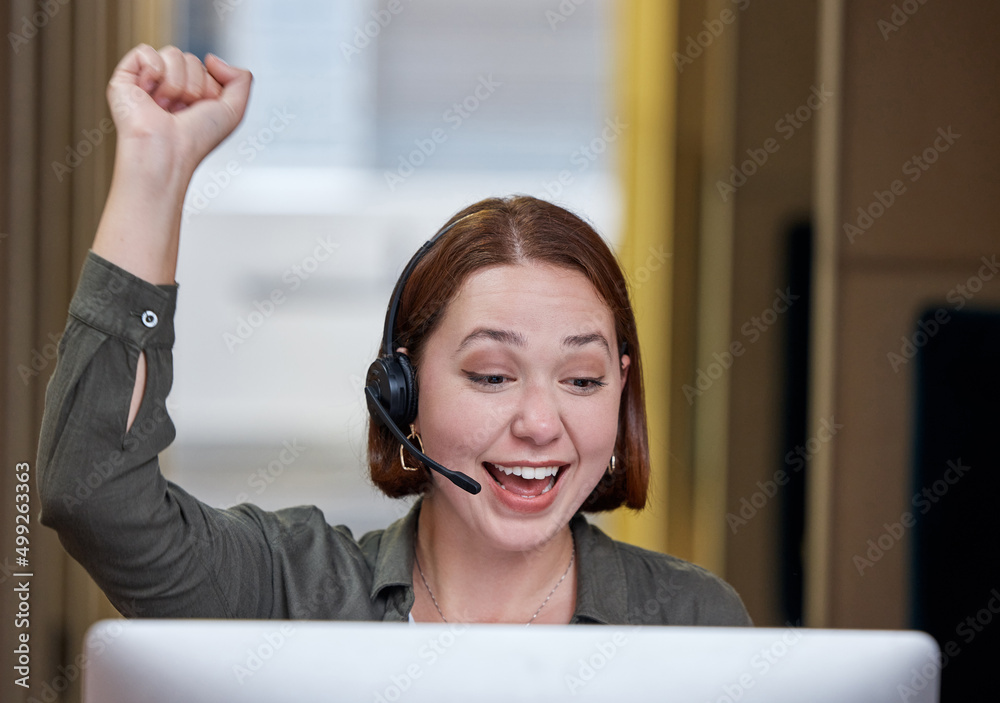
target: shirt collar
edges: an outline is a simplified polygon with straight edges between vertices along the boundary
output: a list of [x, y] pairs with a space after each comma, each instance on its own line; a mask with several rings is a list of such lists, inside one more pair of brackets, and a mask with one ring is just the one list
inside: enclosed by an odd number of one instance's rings
[[372, 586], [370, 596], [373, 601], [379, 596], [383, 589], [394, 587], [405, 587], [412, 593], [413, 585], [412, 576], [415, 540], [421, 501], [417, 500], [405, 517], [394, 522], [383, 531], [375, 563]]
[[628, 622], [627, 612], [628, 600], [624, 567], [613, 541], [597, 527], [590, 524], [581, 514], [577, 514], [570, 522], [577, 553], [577, 597], [575, 610], [571, 623], [624, 624]]

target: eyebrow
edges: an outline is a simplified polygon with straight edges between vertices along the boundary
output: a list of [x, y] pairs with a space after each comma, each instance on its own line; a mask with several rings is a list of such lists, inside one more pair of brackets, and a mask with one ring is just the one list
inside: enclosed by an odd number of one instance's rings
[[581, 347], [589, 344], [596, 343], [604, 347], [610, 356], [611, 350], [610, 345], [604, 335], [597, 333], [589, 333], [591, 334], [575, 335], [567, 337], [563, 340], [562, 346]]
[[516, 347], [525, 347], [528, 343], [523, 335], [514, 331], [483, 328], [478, 328], [464, 338], [456, 351], [461, 351], [466, 348], [474, 342], [481, 339], [485, 339]]
[[[489, 340], [520, 348], [527, 346], [527, 341], [523, 335], [515, 331], [484, 328], [478, 328], [464, 338], [456, 351], [460, 352], [478, 340]], [[573, 335], [563, 338], [562, 347], [581, 347], [591, 344], [599, 344], [611, 355], [610, 345], [605, 336], [599, 333], [591, 333], [587, 334]]]

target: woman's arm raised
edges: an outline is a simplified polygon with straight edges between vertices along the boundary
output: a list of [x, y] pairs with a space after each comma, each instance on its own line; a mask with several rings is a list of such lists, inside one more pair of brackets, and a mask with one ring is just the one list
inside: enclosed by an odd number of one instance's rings
[[174, 283], [183, 197], [196, 166], [239, 124], [250, 94], [251, 72], [235, 68], [210, 54], [204, 64], [194, 55], [169, 46], [159, 51], [141, 44], [126, 54], [117, 66], [106, 90], [117, 132], [117, 146], [112, 185], [93, 245], [93, 252], [154, 285]]
[[[210, 54], [204, 64], [196, 57], [169, 45], [158, 52], [148, 45], [139, 45], [126, 54], [116, 67], [106, 91], [118, 135], [113, 181], [93, 246], [93, 252], [150, 283], [171, 285], [175, 278], [183, 200], [194, 169], [241, 121], [250, 94], [251, 72], [232, 67]], [[144, 392], [146, 376], [146, 355], [140, 355], [127, 424], [131, 428]]]
[[68, 552], [83, 565], [123, 613], [168, 616], [184, 615], [261, 617], [277, 613], [271, 586], [273, 560], [256, 511], [216, 511], [168, 483], [159, 470], [159, 455], [174, 438], [174, 427], [164, 404], [172, 382], [173, 320], [177, 290], [173, 284], [184, 192], [197, 164], [238, 125], [247, 101], [251, 76], [210, 57], [207, 66], [171, 47], [158, 52], [140, 45], [122, 59], [109, 83], [108, 96], [118, 133], [114, 179], [92, 254], [85, 261], [60, 344], [57, 365], [48, 385], [38, 450], [37, 471], [42, 523], [56, 530]]

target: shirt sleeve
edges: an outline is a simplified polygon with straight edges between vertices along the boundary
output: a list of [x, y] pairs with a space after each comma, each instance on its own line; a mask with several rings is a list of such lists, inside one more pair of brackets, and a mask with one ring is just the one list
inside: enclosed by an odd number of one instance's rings
[[[158, 454], [171, 443], [176, 433], [165, 404], [172, 382], [173, 318], [178, 286], [154, 286], [90, 252], [85, 263], [60, 345], [57, 365], [48, 386], [39, 445], [38, 468], [42, 523], [56, 530], [65, 549], [84, 566], [120, 612], [128, 616], [163, 617], [282, 617], [274, 610], [273, 557], [257, 511], [241, 509], [219, 510], [205, 505], [165, 479], [159, 469]], [[147, 357], [147, 381], [141, 405], [132, 426], [125, 430], [140, 352]]]

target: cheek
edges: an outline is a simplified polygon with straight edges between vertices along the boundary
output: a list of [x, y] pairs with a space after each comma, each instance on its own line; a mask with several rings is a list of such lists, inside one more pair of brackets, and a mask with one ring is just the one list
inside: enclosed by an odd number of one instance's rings
[[616, 443], [618, 424], [619, 405], [612, 397], [606, 402], [582, 408], [571, 421], [572, 425], [570, 431], [584, 461], [591, 462], [602, 467], [608, 463]]
[[417, 426], [429, 455], [439, 460], [468, 458], [479, 454], [502, 434], [508, 423], [508, 414], [503, 401], [494, 395], [472, 392], [464, 388], [460, 378], [457, 382], [442, 381], [434, 382], [434, 377], [429, 374], [425, 390], [422, 383], [419, 399]]

